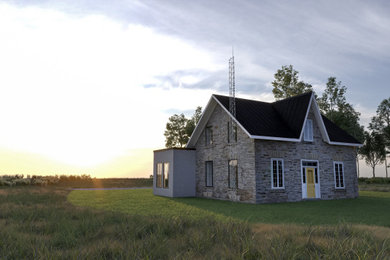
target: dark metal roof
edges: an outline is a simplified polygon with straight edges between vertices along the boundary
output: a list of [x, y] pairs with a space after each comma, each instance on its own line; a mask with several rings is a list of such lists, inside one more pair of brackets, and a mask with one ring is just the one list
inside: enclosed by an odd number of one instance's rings
[[330, 120], [323, 115], [322, 114], [322, 118], [325, 126], [327, 130], [328, 135], [331, 141], [335, 142], [350, 143], [355, 143], [360, 144], [360, 142], [350, 135], [345, 131], [339, 127]]
[[[291, 138], [298, 139], [300, 136], [312, 94], [312, 92], [303, 94], [271, 103], [239, 98], [235, 98], [236, 102], [236, 120], [248, 131], [250, 135], [257, 136], [261, 136], [287, 138]], [[354, 143], [359, 144], [359, 142], [324, 116], [322, 117], [331, 142], [335, 142]], [[229, 96], [214, 95], [217, 100], [229, 111]]]

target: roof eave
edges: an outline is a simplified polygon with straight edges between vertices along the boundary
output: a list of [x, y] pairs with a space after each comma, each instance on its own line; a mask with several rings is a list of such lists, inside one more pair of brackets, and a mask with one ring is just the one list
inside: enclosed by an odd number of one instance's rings
[[340, 142], [336, 142], [330, 141], [329, 144], [332, 145], [346, 146], [357, 147], [359, 148], [363, 146], [363, 144], [353, 143]]

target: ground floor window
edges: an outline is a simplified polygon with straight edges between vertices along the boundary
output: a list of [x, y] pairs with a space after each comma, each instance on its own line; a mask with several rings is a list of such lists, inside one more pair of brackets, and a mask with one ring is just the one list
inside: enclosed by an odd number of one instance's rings
[[163, 179], [163, 182], [164, 188], [168, 188], [169, 184], [168, 186], [169, 182], [169, 163], [164, 163]]
[[228, 187], [231, 188], [238, 188], [238, 167], [237, 160], [229, 160], [228, 163]]
[[168, 188], [169, 184], [169, 164], [168, 162], [166, 163], [157, 163], [156, 168], [156, 187], [159, 188]]
[[335, 184], [335, 188], [341, 189], [345, 188], [344, 181], [344, 172], [343, 163], [341, 162], [334, 162], [334, 168]]
[[271, 176], [272, 188], [277, 189], [284, 188], [284, 170], [283, 159], [271, 159]]
[[162, 163], [157, 163], [156, 176], [156, 187], [161, 188], [162, 188], [162, 183], [163, 183], [162, 179], [163, 171], [163, 167]]
[[205, 175], [206, 183], [206, 187], [212, 187], [213, 185], [213, 161], [206, 161], [205, 164], [205, 169], [206, 177]]

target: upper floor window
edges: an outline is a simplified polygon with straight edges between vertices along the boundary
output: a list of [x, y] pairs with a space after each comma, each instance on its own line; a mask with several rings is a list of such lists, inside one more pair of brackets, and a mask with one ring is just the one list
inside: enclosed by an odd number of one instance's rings
[[313, 140], [313, 123], [311, 119], [307, 119], [306, 122], [304, 129], [304, 141], [307, 141], [312, 142]]
[[335, 188], [337, 189], [341, 189], [345, 188], [344, 181], [344, 170], [343, 163], [341, 162], [334, 162], [334, 168], [335, 184]]
[[229, 160], [228, 163], [228, 187], [230, 188], [234, 188], [238, 189], [238, 167], [237, 160]]
[[227, 134], [228, 139], [228, 143], [235, 142], [237, 142], [237, 125], [233, 122], [228, 122], [227, 126], [228, 136]]
[[213, 142], [212, 127], [210, 126], [208, 127], [206, 127], [205, 130], [205, 144], [207, 145], [211, 145]]
[[281, 159], [271, 159], [271, 176], [272, 188], [277, 189], [285, 188], [284, 187], [284, 169], [283, 160]]
[[205, 175], [206, 187], [212, 187], [213, 185], [213, 161], [206, 161], [205, 164]]

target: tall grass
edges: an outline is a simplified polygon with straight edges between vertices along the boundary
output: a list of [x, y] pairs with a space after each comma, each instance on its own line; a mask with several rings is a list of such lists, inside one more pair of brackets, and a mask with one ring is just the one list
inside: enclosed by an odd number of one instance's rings
[[183, 215], [175, 216], [142, 215], [135, 212], [126, 214], [114, 211], [105, 211], [74, 206], [67, 201], [68, 191], [61, 189], [30, 187], [18, 187], [14, 188], [0, 189], [0, 259], [114, 259], [276, 259], [308, 259], [312, 258], [331, 259], [349, 259], [353, 258], [370, 259], [375, 258], [382, 259], [390, 257], [389, 239], [386, 233], [379, 236], [372, 230], [366, 227], [352, 225], [344, 223], [334, 226], [311, 226], [263, 224], [253, 224], [228, 218], [221, 220], [214, 216], [206, 214], [195, 218]]

